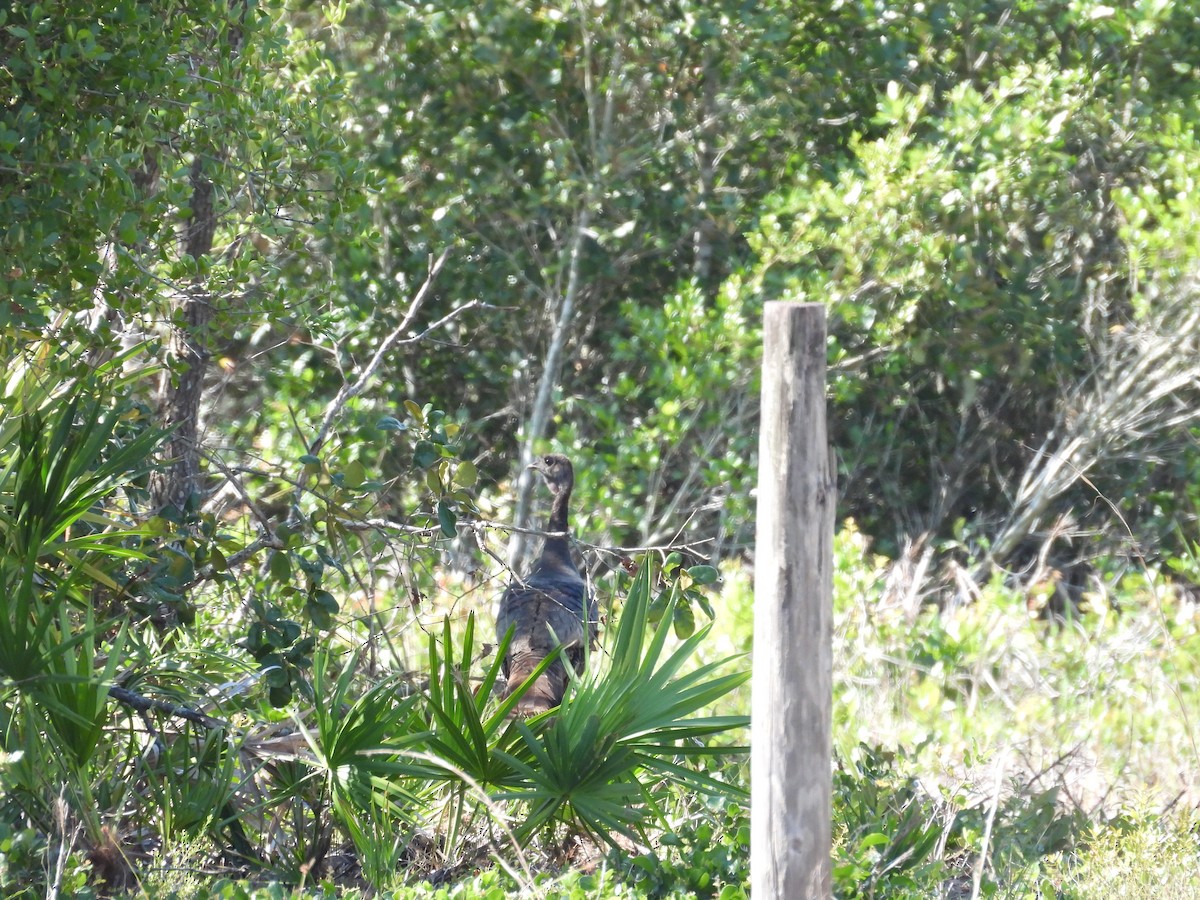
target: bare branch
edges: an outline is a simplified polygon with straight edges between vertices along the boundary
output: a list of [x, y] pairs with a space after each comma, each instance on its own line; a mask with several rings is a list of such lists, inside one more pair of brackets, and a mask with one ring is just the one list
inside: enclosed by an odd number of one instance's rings
[[108, 694], [122, 704], [142, 713], [152, 710], [163, 712], [175, 717], [184, 719], [211, 729], [229, 729], [228, 723], [208, 716], [194, 709], [159, 699], [145, 697], [125, 688], [114, 685], [109, 688]]
[[436, 278], [448, 257], [450, 250], [446, 248], [433, 263], [426, 279], [417, 292], [399, 325], [381, 342], [374, 355], [354, 382], [343, 386], [336, 396], [326, 407], [319, 430], [309, 446], [309, 453], [317, 453], [327, 438], [333, 424], [341, 414], [349, 400], [361, 393], [382, 364], [385, 357], [394, 347], [407, 342], [401, 337], [409, 327], [426, 298]]
[[496, 310], [510, 310], [514, 307], [501, 307], [475, 299], [455, 309], [427, 327], [424, 331], [403, 340], [396, 342], [395, 346], [402, 346], [420, 341], [430, 334], [466, 312], [477, 309]]
[[[207, 453], [206, 456], [209, 462], [218, 468], [226, 478], [226, 482], [256, 518], [265, 534], [273, 535], [273, 528], [269, 518], [249, 494], [237, 473], [228, 466], [214, 453]], [[213, 497], [218, 496], [215, 491]]]
[[[551, 413], [553, 393], [558, 383], [560, 360], [569, 335], [579, 290], [579, 272], [583, 241], [590, 219], [590, 197], [585, 197], [577, 215], [569, 251], [569, 274], [551, 341], [545, 360], [536, 398], [530, 414], [520, 458], [520, 473], [517, 484], [517, 504], [514, 519], [516, 526], [527, 526], [534, 482], [529, 465], [533, 460], [536, 443], [541, 437]], [[525, 553], [526, 542], [520, 532], [515, 532], [510, 540], [508, 552], [510, 567], [519, 568]]]
[[[681, 543], [673, 542], [626, 547], [591, 543], [574, 537], [568, 532], [555, 532], [486, 520], [460, 519], [457, 523], [460, 528], [478, 533], [492, 531], [542, 538], [555, 537], [568, 537], [581, 548], [600, 554], [628, 556], [649, 552], [665, 555], [675, 551], [685, 552], [703, 559], [706, 553], [702, 546], [714, 542], [715, 538], [707, 538]], [[373, 530], [411, 536], [431, 537], [440, 533], [440, 525], [415, 526], [380, 518], [362, 519], [351, 519], [339, 516], [336, 520], [339, 526], [349, 531], [364, 531]], [[511, 568], [502, 563], [505, 569]]]

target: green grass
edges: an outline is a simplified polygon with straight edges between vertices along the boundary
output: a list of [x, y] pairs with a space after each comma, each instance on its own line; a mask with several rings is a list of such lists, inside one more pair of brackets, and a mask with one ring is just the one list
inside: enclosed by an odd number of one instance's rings
[[[942, 609], [912, 599], [852, 527], [845, 527], [836, 541], [834, 659], [834, 857], [836, 893], [843, 897], [1012, 897], [1017, 898], [1200, 897], [1200, 819], [1194, 811], [1200, 760], [1195, 738], [1200, 716], [1200, 611], [1153, 572], [1140, 570], [1086, 594], [1080, 609], [1065, 620], [1043, 614], [1046, 591], [1017, 592], [997, 581], [979, 586], [974, 601]], [[432, 866], [401, 868], [379, 897], [737, 897], [747, 890], [749, 835], [745, 810], [735, 796], [705, 799], [679, 789], [656, 798], [668, 827], [653, 839], [648, 852], [610, 850], [599, 840], [578, 852], [558, 852], [552, 840], [524, 850], [528, 868], [496, 868], [487, 849], [473, 861], [450, 868], [440, 886], [419, 880]], [[329, 871], [299, 888], [214, 878], [210, 844], [175, 844], [140, 868], [142, 896], [192, 898], [361, 896], [362, 882]], [[685, 672], [750, 649], [753, 607], [752, 572], [731, 565], [724, 569], [715, 622]], [[0, 834], [0, 886], [17, 887], [22, 869], [41, 860], [59, 837], [18, 830]], [[706, 711], [716, 715], [743, 715], [749, 711], [749, 684], [729, 693]], [[745, 763], [714, 758], [700, 770], [713, 778], [745, 782]], [[337, 725], [367, 687], [343, 676]], [[87, 862], [77, 852], [61, 882], [85, 892]], [[472, 833], [464, 819], [459, 839], [469, 849]]]
[[[1086, 592], [1080, 610], [1064, 620], [1043, 614], [1045, 592], [1014, 592], [997, 582], [982, 586], [974, 602], [943, 610], [893, 601], [882, 565], [869, 556], [854, 531], [840, 535], [835, 624], [834, 746], [843, 763], [854, 762], [870, 747], [888, 751], [890, 776], [904, 778], [940, 833], [929, 856], [943, 887], [993, 889], [998, 896], [1041, 897], [1052, 883], [1057, 896], [1136, 896], [1148, 884], [1171, 884], [1176, 896], [1198, 896], [1194, 874], [1181, 881], [1175, 874], [1194, 870], [1198, 846], [1189, 833], [1200, 759], [1195, 740], [1200, 714], [1200, 612], [1147, 570], [1122, 579], [1115, 589]], [[890, 843], [879, 845], [879, 864], [917, 845], [915, 836], [886, 834]], [[862, 834], [842, 818], [847, 840]], [[1113, 866], [1116, 859], [1133, 860], [1132, 866]], [[898, 882], [896, 896], [905, 896], [906, 886]]]
[[1153, 816], [1144, 821], [1130, 823], [1124, 827], [1099, 828], [1087, 836], [1079, 852], [1047, 860], [1041, 885], [1044, 894], [1077, 900], [1088, 898], [1121, 897], [1131, 900], [1172, 900], [1200, 897], [1200, 868], [1197, 864], [1197, 840], [1194, 831], [1195, 821], [1189, 823], [1189, 817], [1180, 815], [1163, 820]]
[[[836, 540], [834, 644], [835, 882], [839, 895], [889, 897], [970, 896], [978, 876], [980, 895], [1009, 897], [1200, 896], [1200, 842], [1193, 833], [1200, 766], [1200, 607], [1178, 596], [1163, 578], [1143, 568], [1085, 593], [1082, 607], [1066, 619], [1045, 614], [1048, 587], [1020, 593], [996, 581], [980, 586], [975, 601], [943, 609], [909, 598], [851, 525]], [[753, 604], [752, 571], [732, 568], [725, 575], [711, 647], [715, 655], [749, 648]], [[749, 691], [728, 697], [724, 711], [747, 711]]]

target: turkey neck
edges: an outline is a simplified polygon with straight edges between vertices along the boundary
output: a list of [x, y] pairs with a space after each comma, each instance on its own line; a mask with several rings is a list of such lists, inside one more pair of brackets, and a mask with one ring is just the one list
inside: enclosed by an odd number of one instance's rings
[[554, 495], [548, 526], [549, 532], [561, 532], [562, 536], [548, 536], [544, 543], [540, 568], [549, 562], [552, 566], [574, 569], [570, 554], [568, 538], [565, 533], [569, 531], [568, 510], [571, 492], [571, 486], [565, 486]]

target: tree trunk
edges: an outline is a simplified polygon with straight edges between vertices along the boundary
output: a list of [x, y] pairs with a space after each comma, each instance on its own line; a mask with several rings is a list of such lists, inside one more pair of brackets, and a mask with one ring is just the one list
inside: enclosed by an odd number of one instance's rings
[[[182, 510], [189, 499], [199, 488], [199, 421], [203, 384], [210, 356], [207, 331], [212, 315], [211, 295], [201, 276], [197, 276], [173, 304], [168, 351], [169, 364], [160, 384], [160, 416], [164, 426], [173, 430], [165, 449], [170, 463], [151, 480], [152, 503], [157, 510], [172, 506]], [[184, 242], [187, 254], [197, 260], [211, 252], [216, 224], [213, 182], [205, 175], [202, 158], [197, 156], [191, 167], [191, 217], [187, 225]]]
[[[528, 467], [533, 460], [537, 442], [541, 439], [551, 414], [554, 390], [557, 386], [562, 354], [570, 334], [579, 287], [579, 270], [583, 239], [589, 227], [590, 211], [586, 203], [579, 211], [569, 249], [568, 278], [550, 344], [544, 362], [542, 374], [522, 445], [517, 486], [517, 504], [513, 521], [518, 529], [529, 527], [530, 509], [535, 480]], [[527, 551], [529, 536], [519, 531], [513, 531], [507, 551], [509, 566], [515, 570], [521, 570]]]
[[713, 204], [716, 167], [718, 68], [714, 51], [710, 44], [704, 50], [701, 120], [697, 150], [698, 171], [696, 225], [693, 235], [693, 275], [710, 298], [716, 289], [712, 281], [715, 229]]
[[[173, 301], [167, 354], [168, 366], [160, 383], [159, 402], [160, 420], [172, 433], [166, 445], [167, 466], [153, 474], [150, 485], [152, 503], [156, 511], [171, 506], [181, 510], [200, 489], [200, 410], [204, 381], [210, 357], [208, 327], [212, 318], [212, 296], [203, 275], [197, 274]], [[195, 150], [190, 172], [191, 189], [190, 214], [184, 233], [184, 251], [195, 260], [208, 256], [212, 250], [216, 225], [215, 188], [213, 180], [205, 170], [206, 157], [202, 147]], [[229, 58], [238, 58], [244, 39], [244, 26], [248, 5], [246, 0], [229, 0], [231, 18], [224, 39]], [[221, 152], [217, 150], [207, 159], [220, 160]]]

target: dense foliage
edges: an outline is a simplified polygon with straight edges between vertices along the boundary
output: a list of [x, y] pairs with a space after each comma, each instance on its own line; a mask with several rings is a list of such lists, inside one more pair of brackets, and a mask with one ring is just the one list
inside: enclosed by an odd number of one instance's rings
[[[174, 861], [299, 883], [393, 887], [404, 871], [489, 896], [569, 863], [616, 867], [562, 889], [739, 896], [747, 873], [738, 668], [710, 649], [720, 634], [744, 651], [747, 611], [730, 582], [752, 555], [761, 305], [775, 299], [819, 302], [829, 311], [829, 395], [844, 538], [839, 574], [845, 641], [884, 669], [839, 672], [838, 889], [849, 896], [947, 885], [971, 865], [976, 884], [1016, 870], [1060, 877], [1043, 858], [1084, 844], [1082, 824], [1035, 784], [1005, 805], [931, 795], [911, 764], [932, 743], [970, 757], [922, 715], [1006, 681], [1000, 670], [1035, 657], [1027, 613], [1077, 616], [1128, 597], [1131, 617], [1171, 593], [1153, 578], [1161, 566], [1183, 597], [1200, 576], [1195, 557], [1200, 306], [1197, 302], [1200, 12], [1187, 0], [1014, 2], [515, 2], [360, 0], [12, 0], [0, 4], [0, 638], [0, 876], [6, 894], [123, 889]], [[583, 566], [604, 599], [607, 641], [557, 714], [516, 722], [493, 696], [500, 655], [491, 642], [490, 603], [526, 554], [537, 499], [523, 463], [550, 444], [575, 459]], [[883, 672], [913, 693], [928, 736], [857, 733], [861, 682]], [[904, 611], [865, 647], [850, 595]], [[1040, 634], [1050, 661], [1080, 678], [1097, 670], [1062, 635]], [[1036, 848], [1013, 842], [1007, 870], [983, 837], [1010, 826], [1051, 836]], [[1191, 640], [1185, 604], [1156, 639], [1174, 649]], [[1146, 567], [1150, 589], [1128, 587], [1128, 566]], [[888, 668], [900, 657], [920, 674], [912, 684]], [[1104, 720], [1111, 744], [1133, 725]], [[492, 857], [501, 871], [465, 879]]]

